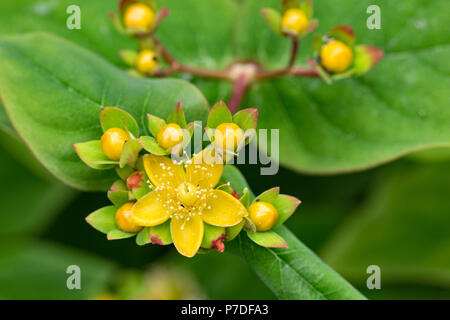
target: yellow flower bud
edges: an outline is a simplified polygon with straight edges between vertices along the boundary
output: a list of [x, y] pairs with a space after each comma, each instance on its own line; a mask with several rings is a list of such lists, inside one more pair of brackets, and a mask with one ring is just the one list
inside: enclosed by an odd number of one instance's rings
[[214, 135], [214, 142], [218, 147], [223, 148], [223, 150], [235, 151], [238, 146], [242, 140], [244, 135], [243, 130], [237, 125], [233, 123], [221, 123], [216, 129]]
[[153, 24], [155, 18], [155, 14], [152, 9], [144, 4], [140, 3], [135, 3], [128, 6], [125, 12], [124, 17], [124, 23], [126, 28], [136, 28], [149, 30]]
[[275, 207], [271, 204], [267, 202], [261, 201], [257, 201], [252, 204], [248, 209], [249, 217], [255, 225], [257, 231], [262, 232], [270, 230], [274, 226], [278, 219], [278, 213]]
[[335, 40], [324, 45], [321, 50], [320, 54], [321, 60], [321, 64], [328, 70], [334, 73], [338, 73], [342, 72], [346, 70], [350, 67], [353, 62], [353, 53], [350, 47], [345, 44], [341, 41]]
[[129, 202], [121, 206], [117, 211], [115, 217], [116, 223], [117, 225], [122, 231], [132, 233], [136, 233], [140, 231], [143, 227], [138, 225], [134, 223], [131, 217], [132, 217], [132, 210], [134, 203]]
[[135, 63], [136, 70], [143, 74], [147, 75], [152, 74], [155, 69], [157, 68], [158, 64], [158, 58], [153, 50], [145, 49], [138, 54]]
[[164, 149], [167, 150], [175, 146], [183, 141], [183, 132], [181, 128], [178, 124], [172, 123], [168, 124], [162, 128], [159, 132], [157, 136], [157, 141], [160, 146]]
[[308, 27], [309, 21], [308, 17], [307, 16], [304, 11], [294, 8], [292, 8], [287, 10], [284, 14], [282, 18], [281, 25], [283, 30], [287, 30], [292, 31], [297, 34], [299, 34], [303, 32]]
[[115, 161], [119, 161], [122, 153], [123, 147], [126, 142], [130, 138], [127, 132], [119, 128], [110, 128], [102, 135], [101, 140], [101, 147], [104, 154], [111, 160]]

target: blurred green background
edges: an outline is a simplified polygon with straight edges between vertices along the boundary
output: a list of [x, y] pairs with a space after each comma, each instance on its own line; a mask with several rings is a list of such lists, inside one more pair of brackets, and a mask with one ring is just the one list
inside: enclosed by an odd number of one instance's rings
[[[0, 175], [2, 184], [0, 198], [0, 299], [16, 299], [176, 298], [243, 299], [274, 299], [273, 295], [246, 264], [237, 257], [227, 254], [210, 253], [185, 260], [172, 247], [147, 246], [138, 248], [133, 240], [109, 241], [85, 222], [85, 217], [91, 212], [109, 203], [104, 193], [81, 193], [64, 186], [44, 170], [18, 138], [8, 123], [4, 111], [0, 107]], [[358, 173], [327, 177], [302, 175], [282, 168], [276, 176], [260, 176], [258, 165], [240, 167], [256, 194], [276, 185], [280, 185], [282, 193], [290, 194], [302, 200], [302, 205], [286, 224], [299, 238], [368, 297], [374, 299], [450, 299], [450, 152], [446, 149], [436, 149], [417, 153], [383, 166]], [[12, 16], [10, 2], [0, 5], [0, 16], [15, 22], [0, 24], [0, 33], [15, 33], [52, 28], [64, 22], [65, 12], [35, 24], [30, 8], [42, 4], [58, 4], [58, 1], [21, 1], [14, 5], [17, 14]], [[82, 272], [82, 290], [68, 290], [66, 285], [68, 265], [79, 265]], [[378, 265], [381, 269], [381, 290], [368, 290], [366, 286], [367, 275], [366, 270], [369, 265]], [[217, 98], [214, 93], [221, 91], [213, 83], [199, 83], [213, 104]], [[73, 35], [63, 28], [60, 34], [91, 47], [95, 46], [77, 33]], [[113, 39], [107, 38], [104, 48], [115, 48]], [[116, 52], [109, 52], [105, 49], [104, 56], [117, 57]], [[115, 64], [121, 65], [118, 58], [111, 58]]]

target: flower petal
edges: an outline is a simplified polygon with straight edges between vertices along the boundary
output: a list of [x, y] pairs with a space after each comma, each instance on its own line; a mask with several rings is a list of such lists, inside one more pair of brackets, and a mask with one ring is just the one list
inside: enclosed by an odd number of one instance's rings
[[156, 226], [163, 223], [169, 219], [171, 212], [167, 209], [163, 207], [163, 201], [161, 201], [162, 193], [158, 192], [152, 192], [141, 198], [133, 207], [132, 210], [132, 218], [135, 223], [141, 226]]
[[185, 173], [183, 168], [181, 164], [177, 164], [172, 161], [169, 157], [148, 154], [143, 157], [144, 168], [151, 182], [156, 186], [160, 186], [163, 184], [170, 187], [175, 188], [179, 185], [185, 181]]
[[221, 158], [215, 152], [214, 147], [207, 147], [199, 153], [194, 156], [188, 166], [186, 170], [187, 180], [194, 185], [200, 185], [201, 187], [210, 189], [215, 187], [219, 181], [222, 175], [223, 171], [223, 162]]
[[214, 190], [212, 195], [207, 201], [208, 206], [202, 213], [202, 217], [205, 222], [214, 226], [229, 227], [233, 226], [241, 222], [244, 216], [248, 214], [246, 209], [241, 202], [234, 197], [230, 194], [226, 192], [219, 190]]
[[199, 216], [195, 216], [188, 219], [172, 219], [170, 227], [171, 231], [172, 238], [175, 246], [179, 253], [187, 257], [193, 257], [197, 252], [201, 245], [204, 233], [204, 224], [202, 220]]

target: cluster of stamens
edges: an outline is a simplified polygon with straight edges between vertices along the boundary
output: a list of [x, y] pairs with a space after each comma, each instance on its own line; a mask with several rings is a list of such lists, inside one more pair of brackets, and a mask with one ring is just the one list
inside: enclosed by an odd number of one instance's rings
[[[201, 184], [194, 185], [188, 182], [183, 182], [177, 186], [166, 176], [173, 176], [170, 166], [160, 163], [161, 168], [165, 173], [152, 175], [154, 179], [162, 182], [157, 186], [152, 185], [150, 181], [147, 182], [152, 190], [156, 195], [156, 200], [160, 202], [166, 213], [171, 219], [180, 219], [188, 221], [193, 217], [202, 215], [203, 210], [210, 210], [209, 199], [218, 197], [214, 193], [214, 186], [210, 185], [206, 187], [199, 185]], [[193, 174], [198, 173], [198, 170], [207, 171], [207, 167], [203, 165], [194, 164]], [[192, 163], [192, 159], [190, 159], [184, 164], [188, 164]], [[206, 172], [206, 176], [212, 176], [211, 172]], [[180, 164], [174, 161], [174, 165], [180, 165]]]

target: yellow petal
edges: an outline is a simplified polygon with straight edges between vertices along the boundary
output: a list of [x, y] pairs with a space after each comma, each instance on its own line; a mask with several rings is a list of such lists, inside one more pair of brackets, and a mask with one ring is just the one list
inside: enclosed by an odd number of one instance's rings
[[152, 192], [141, 198], [133, 207], [132, 210], [132, 218], [133, 222], [141, 226], [156, 226], [163, 223], [169, 219], [170, 215], [170, 211], [166, 208], [163, 207], [164, 198], [162, 193], [156, 192]]
[[175, 164], [169, 157], [152, 155], [153, 154], [148, 154], [143, 157], [144, 168], [149, 178], [153, 185], [157, 186], [161, 186], [163, 184], [170, 187], [175, 188], [179, 185], [185, 181], [185, 173], [182, 164]]
[[204, 188], [214, 188], [217, 184], [222, 176], [223, 170], [223, 162], [221, 158], [217, 155], [212, 147], [207, 147], [201, 152], [196, 155], [191, 159], [191, 163], [187, 166], [186, 173], [188, 181], [194, 185], [199, 185]]
[[172, 238], [175, 246], [179, 253], [187, 257], [193, 257], [197, 252], [201, 245], [204, 233], [204, 224], [202, 220], [199, 216], [195, 216], [188, 219], [172, 219], [170, 226]]
[[243, 218], [248, 214], [246, 209], [242, 203], [234, 197], [228, 193], [220, 190], [214, 190], [212, 194], [207, 201], [208, 207], [202, 212], [202, 216], [203, 220], [207, 223], [215, 226], [226, 227], [230, 227], [235, 225], [241, 222]]

